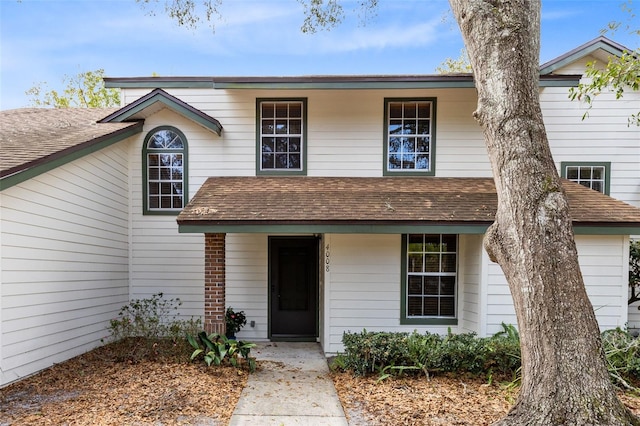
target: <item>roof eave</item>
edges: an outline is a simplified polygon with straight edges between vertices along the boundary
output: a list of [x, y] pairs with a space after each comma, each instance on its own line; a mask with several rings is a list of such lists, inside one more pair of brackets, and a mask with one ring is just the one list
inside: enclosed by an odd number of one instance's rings
[[6, 189], [67, 163], [97, 151], [121, 141], [141, 132], [143, 128], [143, 122], [134, 122], [129, 126], [124, 128], [57, 152], [20, 165], [16, 167], [4, 170], [0, 174], [0, 186], [2, 190]]
[[214, 118], [160, 89], [155, 90], [119, 110], [99, 121], [100, 123], [123, 122], [135, 119], [139, 113], [148, 108], [152, 105], [159, 102], [168, 108], [178, 113], [215, 133], [220, 136], [223, 128], [219, 121]]

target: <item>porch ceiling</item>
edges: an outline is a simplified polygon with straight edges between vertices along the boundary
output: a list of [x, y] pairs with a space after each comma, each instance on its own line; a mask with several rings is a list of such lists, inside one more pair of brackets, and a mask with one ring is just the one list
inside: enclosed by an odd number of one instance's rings
[[[498, 204], [493, 178], [443, 178], [389, 177], [371, 178], [327, 177], [261, 177], [210, 177], [176, 219], [182, 232], [262, 232], [276, 230], [279, 225], [283, 229], [299, 231], [306, 228], [311, 232], [334, 232], [339, 226], [359, 232], [376, 232], [372, 227], [387, 227], [388, 232], [397, 232], [402, 227], [466, 227], [469, 232], [481, 233], [493, 222]], [[562, 182], [568, 196], [575, 226], [586, 226], [603, 228], [626, 228], [595, 233], [626, 234], [635, 229], [640, 233], [640, 209], [566, 180]]]

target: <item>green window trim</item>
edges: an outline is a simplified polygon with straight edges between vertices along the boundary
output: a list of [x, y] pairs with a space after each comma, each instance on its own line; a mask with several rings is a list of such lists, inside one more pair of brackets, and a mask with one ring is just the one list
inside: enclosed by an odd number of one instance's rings
[[[403, 234], [401, 239], [402, 243], [401, 256], [401, 302], [400, 325], [436, 325], [449, 326], [458, 324], [458, 278], [457, 280], [458, 271], [457, 260], [455, 277], [456, 276], [454, 300], [455, 300], [455, 316], [451, 317], [434, 317], [430, 316], [418, 317], [412, 317], [408, 316], [408, 309], [407, 305], [408, 293], [408, 234]], [[457, 234], [447, 234], [456, 236], [456, 247], [459, 243]], [[459, 250], [457, 246], [456, 249], [456, 257], [458, 256]]]
[[[142, 156], [142, 182], [143, 204], [143, 215], [166, 215], [177, 216], [188, 202], [188, 143], [184, 134], [178, 129], [172, 126], [158, 126], [147, 133], [143, 143]], [[161, 154], [177, 154], [182, 156], [182, 186], [181, 203], [180, 207], [164, 208], [153, 208], [149, 206], [149, 155], [154, 152]], [[152, 149], [148, 147], [151, 137], [162, 131], [169, 131], [174, 133], [181, 139], [183, 147], [179, 149], [172, 148]]]
[[[560, 169], [561, 177], [580, 183], [579, 179], [575, 179], [569, 176], [568, 170], [571, 168], [602, 168], [604, 171], [604, 179], [596, 179], [603, 182], [603, 191], [598, 191], [610, 196], [611, 162], [595, 162], [581, 161], [579, 162], [561, 162]], [[591, 178], [585, 178], [583, 182], [590, 182], [594, 180]], [[584, 185], [592, 189], [597, 190], [590, 186]]]
[[[435, 176], [436, 164], [436, 148], [437, 98], [433, 97], [420, 97], [418, 98], [384, 98], [384, 105], [383, 142], [383, 176]], [[389, 169], [390, 159], [389, 147], [390, 145], [390, 140], [389, 136], [391, 124], [391, 110], [390, 105], [393, 103], [399, 103], [403, 104], [412, 103], [425, 103], [429, 104], [429, 116], [416, 121], [419, 123], [421, 121], [428, 122], [429, 129], [428, 136], [428, 168], [422, 170], [414, 168], [402, 169]], [[428, 135], [426, 134], [417, 132], [411, 135], [418, 141]], [[412, 152], [418, 157], [420, 154], [420, 149], [416, 146]]]
[[[308, 105], [307, 98], [256, 98], [256, 175], [269, 176], [269, 175], [284, 176], [303, 176], [307, 175], [307, 113]], [[301, 131], [296, 133], [296, 138], [299, 134], [300, 142], [299, 147], [300, 169], [275, 168], [269, 169], [263, 169], [263, 159], [262, 144], [263, 132], [262, 123], [263, 119], [262, 114], [262, 104], [266, 103], [283, 104], [294, 104], [298, 103], [302, 106], [301, 117]], [[287, 146], [289, 143], [290, 139], [294, 137], [287, 133]], [[297, 156], [298, 152], [292, 153]], [[286, 119], [291, 119], [288, 115]], [[293, 152], [287, 152], [288, 155]]]

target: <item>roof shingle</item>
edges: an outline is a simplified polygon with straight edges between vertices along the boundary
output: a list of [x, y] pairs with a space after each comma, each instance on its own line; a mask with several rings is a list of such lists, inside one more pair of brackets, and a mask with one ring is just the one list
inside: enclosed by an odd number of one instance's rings
[[[208, 179], [178, 217], [179, 225], [262, 224], [340, 224], [344, 223], [395, 224], [427, 223], [442, 224], [489, 224], [493, 222], [497, 206], [497, 196], [492, 178], [388, 178], [308, 177], [213, 177]], [[569, 181], [562, 181], [569, 199], [574, 223], [613, 226], [640, 226], [640, 209]]]
[[135, 122], [97, 124], [97, 121], [115, 111], [113, 108], [68, 108], [60, 109], [26, 108], [0, 111], [0, 176], [4, 177], [24, 170], [34, 165], [50, 160], [52, 157], [99, 139], [137, 125]]

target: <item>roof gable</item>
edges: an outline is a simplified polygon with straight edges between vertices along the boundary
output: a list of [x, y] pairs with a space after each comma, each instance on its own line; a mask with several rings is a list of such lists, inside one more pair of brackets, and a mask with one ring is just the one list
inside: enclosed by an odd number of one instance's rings
[[100, 123], [110, 123], [130, 121], [144, 118], [144, 111], [155, 111], [158, 106], [164, 106], [180, 114], [202, 126], [214, 132], [220, 137], [222, 130], [222, 126], [218, 120], [184, 102], [161, 89], [156, 89], [151, 92], [101, 120]]
[[556, 58], [541, 65], [540, 70], [541, 76], [550, 74], [554, 71], [589, 55], [591, 55], [599, 51], [603, 52], [607, 56], [612, 55], [617, 56], [621, 56], [624, 51], [630, 51], [627, 48], [603, 36], [600, 36]]

